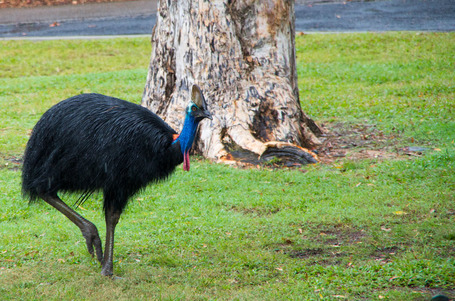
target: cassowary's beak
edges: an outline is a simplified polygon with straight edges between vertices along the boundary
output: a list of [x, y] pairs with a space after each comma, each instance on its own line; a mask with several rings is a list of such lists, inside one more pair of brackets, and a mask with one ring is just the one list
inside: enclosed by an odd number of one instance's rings
[[203, 110], [205, 111], [201, 111], [201, 120], [205, 118], [207, 118], [211, 120], [213, 120], [211, 113], [207, 110]]
[[193, 115], [195, 119], [199, 122], [204, 119], [207, 118], [211, 120], [213, 120], [211, 113], [205, 108], [201, 108], [196, 111], [193, 112]]
[[202, 104], [202, 108], [199, 109], [201, 110], [196, 111], [194, 115], [197, 120], [200, 121], [206, 118], [212, 120], [213, 120], [211, 113], [208, 111], [207, 106], [205, 102], [205, 99], [203, 99]]

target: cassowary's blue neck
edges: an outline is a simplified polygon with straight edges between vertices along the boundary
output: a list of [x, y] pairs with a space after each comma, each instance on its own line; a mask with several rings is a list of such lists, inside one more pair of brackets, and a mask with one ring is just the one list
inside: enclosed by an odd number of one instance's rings
[[179, 137], [175, 140], [180, 142], [180, 145], [182, 153], [183, 154], [189, 151], [193, 143], [197, 128], [198, 124], [194, 117], [188, 114], [187, 114], [185, 118], [184, 125]]
[[185, 171], [189, 171], [190, 167], [189, 155], [189, 151], [192, 146], [198, 125], [199, 122], [192, 116], [189, 114], [187, 114], [185, 119], [184, 124], [182, 131], [179, 136], [175, 141], [175, 142], [179, 141], [182, 154], [183, 154], [183, 168]]

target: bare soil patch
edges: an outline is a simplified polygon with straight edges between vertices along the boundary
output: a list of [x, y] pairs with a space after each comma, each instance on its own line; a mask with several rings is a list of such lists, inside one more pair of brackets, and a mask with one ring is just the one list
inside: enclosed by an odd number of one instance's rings
[[332, 229], [319, 231], [318, 238], [320, 240], [327, 245], [334, 246], [349, 245], [358, 243], [362, 242], [362, 238], [366, 237], [366, 232], [363, 230], [354, 229], [345, 227], [335, 227]]
[[393, 247], [388, 247], [378, 248], [373, 252], [372, 257], [374, 257], [376, 261], [381, 262], [379, 263], [384, 264], [392, 261], [393, 259], [402, 249], [397, 246], [391, 246]]
[[[368, 236], [365, 230], [350, 227], [341, 225], [319, 225], [312, 227], [306, 231], [304, 230], [299, 230], [302, 234], [304, 239], [314, 242], [315, 247], [309, 248], [291, 240], [287, 239], [280, 243], [273, 245], [275, 252], [281, 252], [292, 258], [297, 259], [309, 260], [310, 264], [331, 265], [337, 265], [342, 264], [349, 255], [349, 251], [340, 247], [356, 245], [363, 242]], [[374, 253], [378, 258], [382, 258], [382, 253]], [[387, 253], [386, 249], [384, 254], [391, 255]]]
[[326, 251], [325, 250], [321, 248], [317, 248], [313, 249], [307, 248], [309, 249], [297, 250], [288, 252], [288, 254], [291, 258], [295, 258], [304, 259], [309, 258], [314, 256], [318, 256], [326, 253]]
[[245, 215], [250, 215], [256, 217], [268, 216], [279, 212], [281, 208], [245, 208], [233, 205], [230, 209], [231, 210], [235, 212], [239, 212]]
[[386, 135], [381, 131], [377, 129], [375, 125], [362, 124], [356, 125], [349, 125], [342, 123], [328, 124], [323, 127], [325, 132], [324, 136], [320, 138], [322, 145], [317, 149], [319, 158], [322, 163], [329, 164], [341, 158], [348, 158], [352, 160], [367, 159], [396, 159], [403, 156], [404, 152], [399, 149], [395, 146], [398, 140], [398, 136]]
[[[322, 126], [325, 133], [320, 139], [322, 143], [316, 150], [321, 163], [326, 164], [330, 164], [336, 161], [344, 158], [355, 161], [364, 159], [383, 160], [398, 160], [416, 157], [419, 157], [428, 151], [437, 150], [426, 146], [402, 146], [403, 140], [398, 133], [386, 135], [374, 125], [364, 124], [358, 124], [352, 125], [344, 123], [335, 123]], [[415, 141], [410, 141], [411, 144]]]

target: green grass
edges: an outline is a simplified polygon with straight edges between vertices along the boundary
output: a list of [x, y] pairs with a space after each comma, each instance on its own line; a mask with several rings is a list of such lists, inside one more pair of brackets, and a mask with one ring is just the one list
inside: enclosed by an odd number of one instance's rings
[[[422, 157], [396, 160], [354, 160], [347, 158], [330, 165], [321, 164], [293, 170], [237, 169], [201, 160], [193, 162], [191, 173], [184, 173], [180, 168], [169, 181], [151, 186], [133, 198], [117, 228], [114, 273], [124, 279], [114, 280], [101, 276], [99, 264], [89, 256], [79, 230], [51, 207], [42, 203], [28, 204], [20, 195], [20, 166], [14, 159], [21, 156], [31, 129], [44, 111], [60, 100], [82, 92], [97, 92], [112, 95], [138, 103], [144, 86], [150, 52], [148, 39], [124, 39], [93, 41], [0, 42], [0, 146], [0, 291], [1, 299], [38, 300], [107, 299], [224, 300], [425, 300], [441, 292], [455, 299], [455, 112], [453, 67], [455, 62], [455, 34], [384, 33], [380, 34], [307, 35], [297, 38], [297, 50], [300, 94], [304, 110], [316, 120], [323, 123], [374, 124], [379, 131], [399, 137], [396, 143], [431, 146], [441, 151], [425, 152]], [[101, 195], [95, 195], [77, 210], [97, 225], [102, 237], [105, 229], [102, 213]], [[78, 195], [63, 195], [70, 205], [77, 200]]]
[[385, 33], [376, 34], [334, 35], [324, 39], [317, 35], [306, 35], [296, 41], [301, 102], [305, 111], [319, 120], [337, 120], [340, 116], [354, 123], [375, 123], [388, 133], [396, 131], [416, 140], [444, 144], [452, 141], [455, 136], [455, 107], [454, 103], [455, 95], [454, 71], [455, 57], [455, 38], [453, 34], [439, 33]]

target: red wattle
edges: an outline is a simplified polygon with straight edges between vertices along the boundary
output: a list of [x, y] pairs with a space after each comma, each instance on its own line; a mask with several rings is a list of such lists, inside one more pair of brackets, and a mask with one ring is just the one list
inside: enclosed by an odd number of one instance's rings
[[184, 152], [184, 153], [183, 170], [185, 171], [189, 171], [190, 169], [190, 163], [189, 156], [189, 152], [187, 151], [188, 152]]

